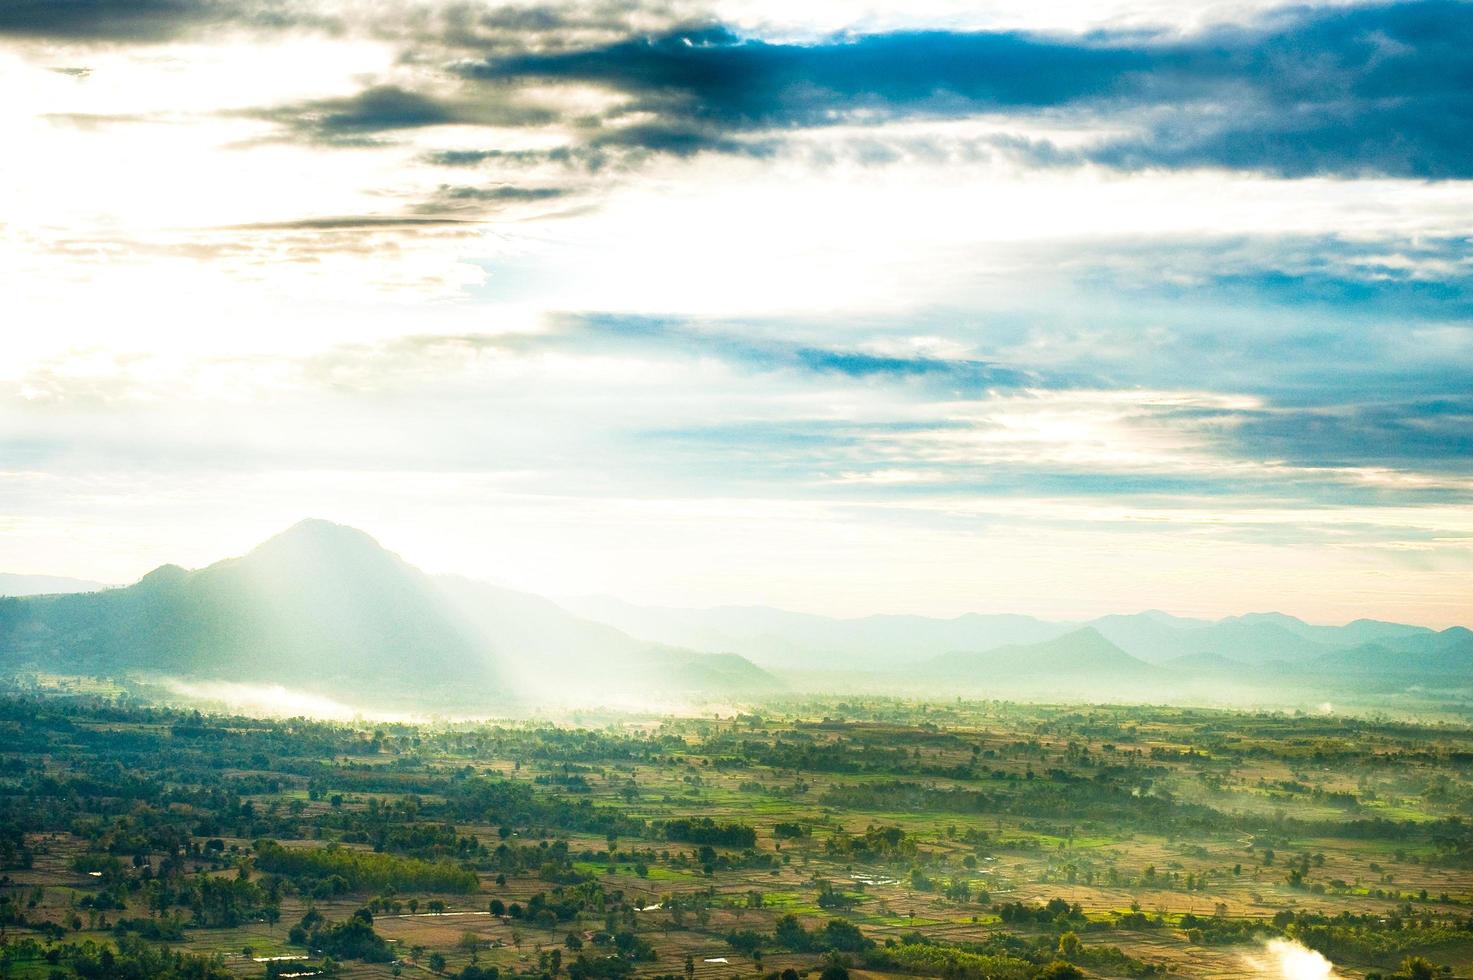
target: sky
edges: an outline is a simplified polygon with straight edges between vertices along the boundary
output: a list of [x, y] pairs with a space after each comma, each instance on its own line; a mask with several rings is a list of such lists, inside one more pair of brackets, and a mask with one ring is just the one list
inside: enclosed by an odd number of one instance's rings
[[1013, 612], [1068, 618], [1152, 608], [1209, 617], [1276, 609], [1326, 623], [1370, 616], [1442, 627], [1473, 619], [1473, 3], [953, 0], [597, 0], [556, 4], [409, 0], [0, 0], [0, 341], [0, 569], [126, 583], [165, 561], [194, 567], [236, 553], [308, 515], [360, 526], [418, 565], [549, 595], [606, 593], [653, 605], [769, 604], [831, 614]]

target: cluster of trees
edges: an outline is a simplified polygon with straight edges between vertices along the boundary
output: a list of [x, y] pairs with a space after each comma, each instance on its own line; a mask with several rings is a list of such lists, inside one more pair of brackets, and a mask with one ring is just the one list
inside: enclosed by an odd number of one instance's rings
[[366, 908], [359, 909], [346, 921], [334, 923], [326, 919], [315, 908], [308, 910], [299, 923], [289, 931], [289, 942], [321, 952], [336, 959], [353, 959], [371, 962], [389, 962], [394, 958], [388, 944], [373, 928], [373, 914]]
[[1109, 976], [1150, 977], [1166, 973], [1165, 964], [1149, 963], [1130, 956], [1113, 946], [1086, 946], [1073, 931], [1066, 931], [1057, 938], [996, 934], [983, 941], [959, 944], [936, 941], [914, 932], [868, 951], [862, 961], [873, 969], [973, 980], [1072, 980], [1084, 976], [1081, 966]]
[[1401, 913], [1383, 917], [1344, 912], [1333, 915], [1285, 910], [1276, 914], [1272, 924], [1284, 934], [1334, 960], [1354, 960], [1392, 967], [1414, 951], [1423, 951], [1443, 946], [1464, 945], [1473, 940], [1473, 917], [1439, 921], [1417, 918], [1407, 906]]
[[1085, 917], [1082, 907], [1077, 904], [1072, 904], [1062, 898], [1054, 897], [1042, 905], [1032, 906], [1021, 902], [1001, 903], [994, 906], [994, 911], [1004, 923], [1051, 925], [1066, 927], [1085, 922]]
[[555, 927], [558, 923], [574, 921], [581, 913], [602, 914], [623, 902], [623, 892], [608, 893], [598, 881], [590, 881], [574, 886], [559, 886], [548, 892], [537, 892], [528, 898], [525, 905], [515, 902], [508, 904], [499, 899], [492, 899], [488, 907], [491, 914], [525, 920], [531, 924], [546, 928]]
[[757, 837], [755, 829], [750, 826], [736, 822], [718, 823], [709, 817], [670, 819], [662, 824], [664, 837], [670, 841], [735, 848], [755, 848]]
[[916, 842], [898, 826], [870, 826], [863, 834], [853, 835], [841, 830], [835, 832], [826, 843], [826, 851], [833, 856], [856, 860], [889, 860], [914, 856], [917, 850]]
[[13, 967], [20, 966], [26, 975], [41, 975], [40, 971], [66, 976], [64, 969], [85, 980], [233, 980], [234, 975], [226, 968], [221, 956], [192, 954], [146, 943], [123, 935], [116, 940], [115, 947], [89, 941], [43, 946], [29, 937], [0, 945], [0, 974], [8, 975]]
[[644, 821], [630, 817], [614, 807], [599, 805], [586, 798], [569, 799], [557, 794], [541, 794], [526, 782], [480, 776], [456, 780], [442, 790], [446, 796], [445, 813], [456, 818], [530, 829], [555, 828], [583, 833], [621, 837], [642, 837], [646, 830]]
[[333, 845], [323, 848], [287, 848], [272, 840], [257, 840], [254, 845], [256, 866], [262, 870], [300, 879], [323, 879], [340, 878], [350, 891], [381, 891], [391, 888], [403, 891], [429, 891], [468, 894], [479, 890], [479, 880], [474, 872], [447, 860], [430, 861], [387, 854], [343, 848]]

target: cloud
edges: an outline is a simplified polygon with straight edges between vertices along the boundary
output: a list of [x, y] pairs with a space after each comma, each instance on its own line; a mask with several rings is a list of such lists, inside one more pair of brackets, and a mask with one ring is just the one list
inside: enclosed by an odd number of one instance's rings
[[124, 43], [153, 43], [171, 40], [203, 29], [233, 26], [276, 32], [291, 26], [307, 24], [323, 27], [331, 23], [328, 18], [307, 13], [302, 6], [274, 0], [243, 2], [236, 0], [0, 0], [0, 35]]
[[744, 152], [739, 134], [913, 118], [962, 118], [987, 113], [1068, 113], [1083, 123], [1132, 131], [1079, 148], [1061, 148], [1047, 140], [1002, 138], [997, 143], [1040, 162], [1095, 162], [1122, 169], [1218, 167], [1296, 176], [1319, 174], [1452, 178], [1473, 176], [1468, 134], [1473, 128], [1473, 72], [1464, 53], [1473, 41], [1473, 5], [1445, 0], [1420, 0], [1335, 10], [1293, 9], [1252, 27], [1214, 28], [1189, 36], [1103, 31], [1083, 36], [933, 31], [835, 37], [808, 44], [772, 42], [713, 24], [581, 50], [502, 55], [461, 63], [460, 74], [498, 86], [536, 81], [598, 85], [623, 94], [624, 103], [605, 114], [591, 139], [608, 142], [622, 125], [633, 123], [633, 134], [680, 134], [666, 140], [668, 152]]
[[566, 188], [552, 187], [528, 187], [504, 184], [485, 187], [478, 187], [461, 185], [442, 185], [437, 196], [443, 201], [506, 202], [531, 202], [549, 200], [564, 196], [569, 193]]
[[[614, 3], [484, 9], [461, 3], [401, 4], [361, 11], [263, 0], [2, 0], [0, 34], [145, 44], [231, 26], [266, 33], [307, 30], [380, 39], [398, 46], [401, 59], [435, 73], [440, 90], [460, 79], [474, 84], [446, 95], [377, 81], [353, 96], [261, 107], [252, 114], [278, 123], [297, 140], [352, 147], [381, 146], [385, 134], [453, 125], [530, 128], [563, 125], [574, 132], [566, 147], [508, 151], [600, 169], [611, 153], [687, 157], [708, 153], [765, 157], [781, 151], [784, 136], [811, 129], [1004, 115], [1017, 125], [978, 143], [1036, 166], [1100, 165], [1128, 171], [1211, 167], [1297, 177], [1320, 175], [1459, 179], [1473, 177], [1473, 71], [1465, 54], [1473, 40], [1473, 5], [1453, 0], [1280, 9], [1245, 25], [1210, 26], [1189, 32], [1104, 29], [1082, 34], [999, 31], [912, 30], [840, 34], [803, 41], [767, 38], [699, 14], [697, 7]], [[616, 100], [609, 106], [534, 100], [548, 86], [605, 92]], [[1081, 144], [1030, 132], [1039, 120], [1068, 123], [1096, 136]], [[444, 150], [446, 163], [468, 163], [475, 148]], [[872, 160], [886, 158], [883, 133], [868, 148]]]
[[254, 223], [232, 226], [231, 230], [248, 231], [350, 231], [373, 230], [403, 230], [423, 227], [446, 226], [466, 223], [453, 218], [439, 217], [377, 215], [347, 215], [305, 218], [286, 221]]
[[1062, 43], [1016, 34], [917, 32], [843, 38], [810, 45], [772, 43], [743, 37], [720, 25], [625, 41], [601, 49], [545, 54], [535, 53], [465, 64], [460, 70], [468, 77], [494, 81], [529, 77], [605, 84], [636, 97], [631, 110], [655, 111], [742, 128], [812, 125], [833, 121], [834, 114], [870, 109], [882, 112], [931, 110], [941, 115], [975, 111], [980, 107], [1042, 107], [1103, 95], [1119, 87], [1126, 73], [1149, 68], [1150, 60], [1143, 52], [1106, 46]]
[[858, 347], [821, 346], [808, 342], [754, 332], [671, 319], [623, 316], [564, 316], [556, 318], [558, 329], [551, 334], [524, 340], [545, 347], [562, 346], [582, 351], [648, 352], [662, 355], [720, 359], [745, 370], [768, 372], [779, 371], [860, 381], [882, 381], [900, 384], [918, 384], [952, 397], [976, 397], [989, 390], [1048, 386], [1059, 383], [1038, 373], [973, 356], [940, 357], [922, 352], [886, 353]]
[[522, 103], [515, 98], [465, 97], [436, 97], [392, 85], [376, 85], [349, 97], [308, 101], [252, 111], [248, 115], [280, 124], [297, 137], [321, 144], [348, 146], [371, 146], [381, 144], [380, 134], [439, 126], [464, 125], [495, 127], [524, 127], [545, 125], [556, 118], [550, 110]]
[[1473, 467], [1473, 398], [1465, 395], [1432, 400], [1351, 403], [1310, 408], [1292, 408], [1240, 414], [1230, 436], [1237, 452], [1257, 458], [1291, 459], [1300, 465], [1325, 467], [1372, 466], [1467, 474]]

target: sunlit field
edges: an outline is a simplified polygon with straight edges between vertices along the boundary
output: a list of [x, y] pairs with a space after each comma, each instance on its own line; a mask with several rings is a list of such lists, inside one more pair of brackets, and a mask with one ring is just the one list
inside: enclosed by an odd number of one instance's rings
[[1473, 967], [1473, 832], [1469, 824], [1473, 729], [1372, 719], [1158, 708], [858, 699], [794, 700], [701, 717], [624, 716], [584, 726], [538, 722], [429, 724], [268, 721], [163, 708], [81, 692], [4, 699], [4, 965], [10, 976], [99, 975], [153, 943], [188, 954], [200, 975], [454, 975], [733, 978], [844, 969], [858, 976], [1358, 976], [1424, 970], [1463, 974]]

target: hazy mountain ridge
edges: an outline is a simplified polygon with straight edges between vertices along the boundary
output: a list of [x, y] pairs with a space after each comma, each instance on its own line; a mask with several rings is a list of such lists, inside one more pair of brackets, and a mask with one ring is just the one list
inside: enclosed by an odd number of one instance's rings
[[1285, 690], [1314, 693], [1327, 686], [1386, 692], [1413, 685], [1464, 687], [1473, 675], [1473, 632], [1361, 620], [1337, 627], [1309, 624], [1281, 613], [1260, 613], [1209, 621], [1151, 611], [1078, 622], [1052, 622], [1028, 616], [969, 614], [946, 619], [882, 614], [843, 620], [758, 606], [654, 610], [607, 598], [560, 602], [455, 576], [429, 576], [356, 529], [306, 520], [243, 555], [195, 570], [163, 565], [132, 586], [97, 592], [0, 599], [0, 667], [110, 676], [147, 676], [292, 686], [331, 697], [387, 694], [441, 707], [512, 701], [527, 703], [653, 703], [683, 696], [737, 699], [795, 687], [929, 695], [941, 690], [983, 696], [1060, 696], [1099, 699], [1208, 699], [1230, 692], [1249, 698]]
[[364, 532], [323, 521], [303, 521], [244, 555], [192, 571], [166, 564], [132, 586], [96, 593], [5, 600], [0, 606], [0, 663], [103, 675], [141, 673], [199, 679], [294, 684], [325, 693], [420, 695], [495, 700], [560, 693], [579, 698], [628, 697], [633, 693], [670, 694], [691, 690], [721, 696], [775, 686], [775, 679], [740, 658], [705, 655], [634, 639], [606, 625], [579, 619], [545, 599], [464, 580], [433, 578], [388, 551]]
[[967, 613], [947, 620], [913, 615], [879, 614], [845, 620], [766, 607], [728, 606], [700, 609], [641, 607], [608, 596], [564, 599], [560, 604], [579, 615], [613, 625], [627, 633], [653, 640], [738, 653], [768, 668], [893, 668], [897, 662], [914, 663], [957, 650], [1040, 642], [1061, 636], [1076, 627], [1043, 621], [1024, 615]]
[[983, 651], [958, 651], [945, 654], [922, 665], [921, 670], [934, 676], [975, 680], [989, 675], [1009, 678], [1043, 676], [1054, 678], [1065, 677], [1075, 681], [1104, 677], [1112, 680], [1155, 676], [1156, 668], [1132, 656], [1110, 641], [1095, 628], [1087, 626], [1056, 638], [1033, 644], [1006, 645]]
[[760, 607], [720, 607], [702, 610], [641, 607], [606, 597], [583, 597], [563, 603], [586, 617], [610, 623], [631, 634], [668, 642], [676, 640], [736, 652], [772, 669], [817, 670], [845, 667], [884, 671], [927, 669], [936, 661], [956, 663], [956, 655], [1047, 644], [1087, 627], [1139, 664], [1169, 668], [1172, 674], [1268, 671], [1277, 676], [1310, 676], [1349, 667], [1363, 673], [1421, 673], [1437, 675], [1473, 664], [1473, 633], [1459, 626], [1440, 632], [1426, 627], [1364, 619], [1337, 626], [1311, 624], [1283, 613], [1253, 613], [1214, 621], [1174, 616], [1157, 610], [1109, 615], [1086, 621], [1049, 621], [1026, 616], [969, 614], [957, 617], [879, 616], [845, 619]]

